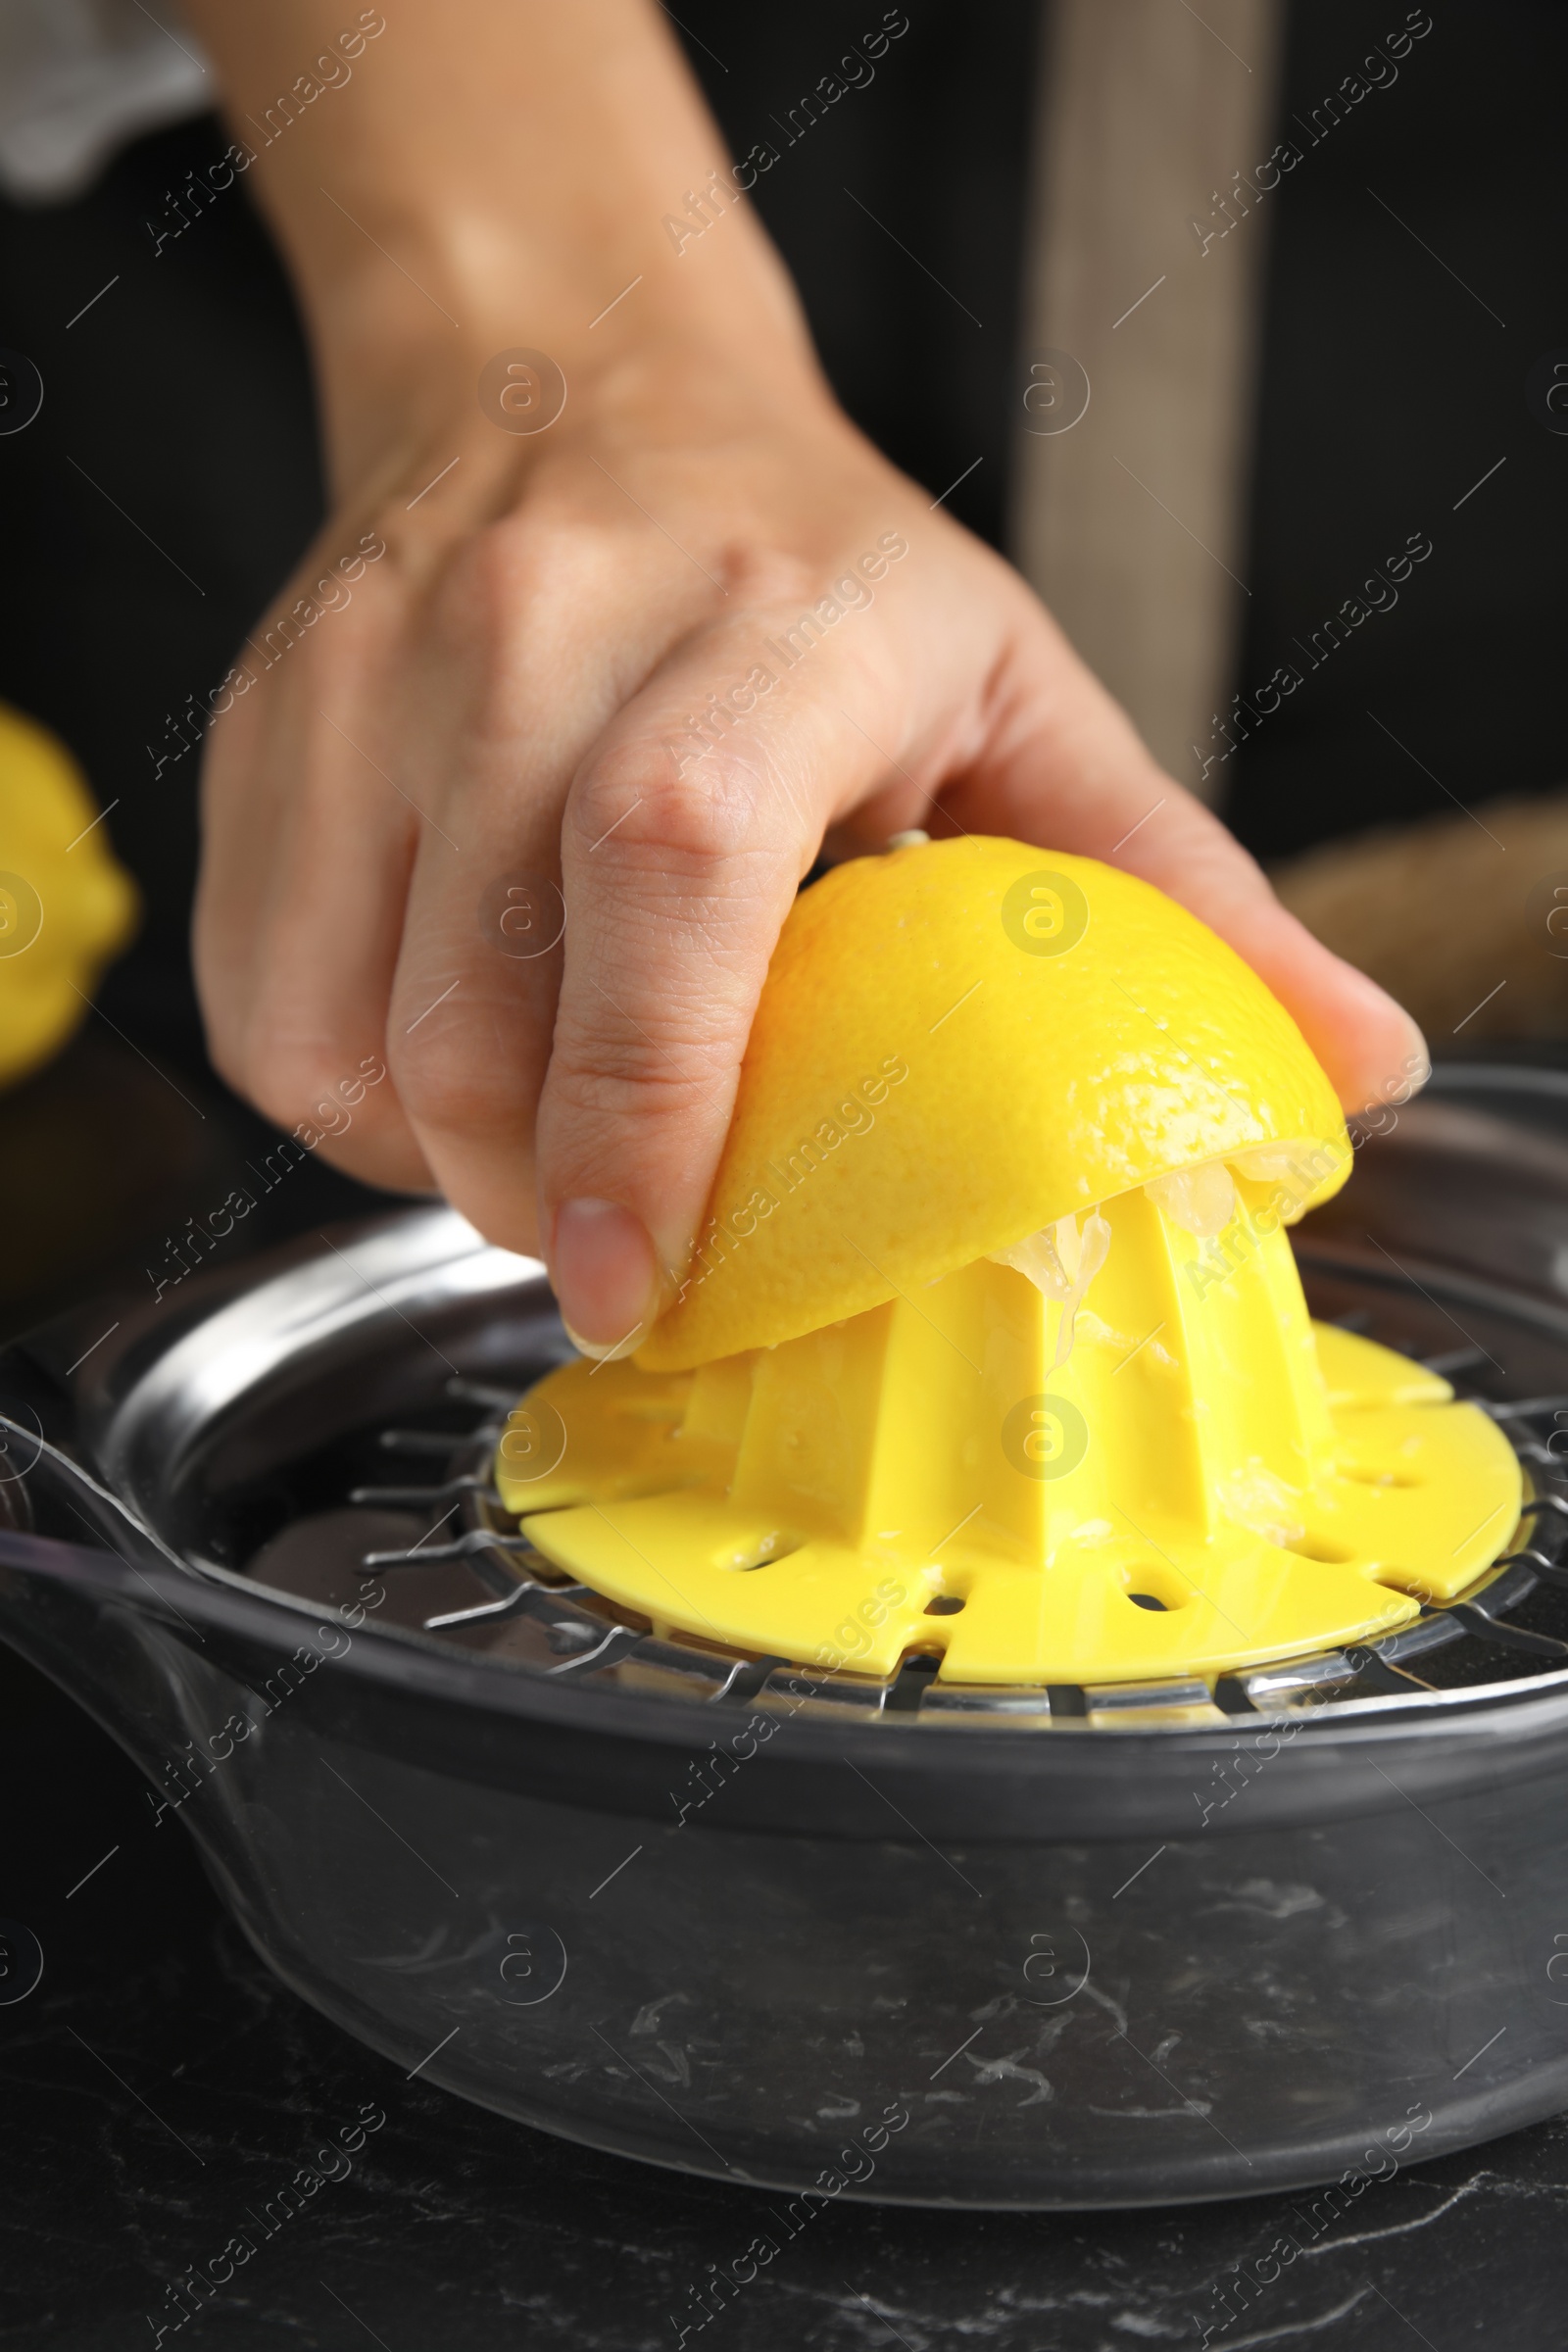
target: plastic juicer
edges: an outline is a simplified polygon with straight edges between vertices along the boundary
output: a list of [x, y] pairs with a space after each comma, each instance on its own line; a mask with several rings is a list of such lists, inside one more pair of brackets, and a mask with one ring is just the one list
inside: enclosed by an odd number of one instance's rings
[[[1521, 1466], [1498, 1425], [1429, 1369], [1348, 1330], [1310, 1323], [1285, 1226], [1344, 1183], [1352, 1156], [1338, 1106], [1289, 1019], [1238, 957], [1147, 885], [1085, 860], [970, 838], [843, 868], [801, 902], [768, 982], [710, 1227], [681, 1298], [630, 1360], [572, 1363], [549, 1374], [513, 1413], [498, 1452], [497, 1489], [544, 1558], [655, 1628], [805, 1665], [894, 1675], [913, 1661], [944, 1689], [1220, 1680], [1291, 1656], [1384, 1636], [1463, 1591], [1504, 1548], [1520, 1517]], [[843, 1084], [859, 1067], [900, 1072], [869, 1104]], [[896, 1004], [900, 1052], [879, 1055]]]

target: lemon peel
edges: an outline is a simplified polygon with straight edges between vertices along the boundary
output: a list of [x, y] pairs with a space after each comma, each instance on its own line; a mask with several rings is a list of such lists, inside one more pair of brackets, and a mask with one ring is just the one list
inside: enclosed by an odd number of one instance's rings
[[1137, 1187], [1200, 1163], [1279, 1152], [1286, 1223], [1339, 1188], [1352, 1161], [1338, 1101], [1294, 1021], [1250, 966], [1198, 918], [1144, 881], [1093, 859], [988, 836], [909, 846], [842, 865], [798, 898], [780, 935], [756, 1013], [730, 1128], [701, 1235], [675, 1300], [636, 1352], [642, 1366], [669, 1371], [792, 1339], [918, 1289]]

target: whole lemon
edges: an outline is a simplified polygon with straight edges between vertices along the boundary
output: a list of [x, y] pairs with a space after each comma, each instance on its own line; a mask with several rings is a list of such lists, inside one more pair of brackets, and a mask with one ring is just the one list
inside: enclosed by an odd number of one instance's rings
[[44, 727], [0, 704], [0, 1085], [10, 1085], [29, 1074], [56, 1054], [86, 1014], [94, 986], [105, 964], [128, 942], [139, 910], [134, 884], [113, 857], [84, 779], [65, 747]]

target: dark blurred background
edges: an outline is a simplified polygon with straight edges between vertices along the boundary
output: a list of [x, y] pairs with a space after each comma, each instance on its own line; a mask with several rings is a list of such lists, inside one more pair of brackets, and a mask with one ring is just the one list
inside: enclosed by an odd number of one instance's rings
[[[1544, 0], [1444, 8], [1393, 89], [1368, 98], [1273, 195], [1247, 620], [1237, 683], [1260, 683], [1413, 531], [1436, 546], [1392, 612], [1370, 619], [1233, 760], [1227, 816], [1250, 848], [1270, 858], [1385, 819], [1419, 816], [1561, 783], [1555, 654], [1568, 572], [1568, 443], [1529, 414], [1524, 381], [1534, 362], [1567, 340], [1558, 120], [1568, 75], [1568, 12]], [[199, 747], [172, 757], [172, 723], [208, 693], [318, 521], [322, 496], [308, 360], [288, 288], [242, 182], [156, 256], [146, 220], [162, 220], [188, 169], [211, 162], [227, 136], [210, 116], [136, 141], [80, 202], [32, 210], [0, 203], [0, 343], [31, 355], [47, 388], [37, 422], [1, 442], [0, 695], [57, 729], [80, 760], [147, 906], [140, 939], [106, 979], [95, 1024], [222, 1094], [205, 1061], [187, 961]], [[934, 494], [980, 533], [1004, 544], [1040, 12], [1031, 0], [923, 0], [874, 74], [788, 146], [787, 114], [881, 10], [811, 0], [784, 12], [682, 0], [681, 37], [734, 149], [771, 137], [782, 153], [756, 197], [798, 280], [829, 372], [853, 416]], [[1280, 125], [1309, 113], [1402, 14], [1349, 0], [1292, 7]]]

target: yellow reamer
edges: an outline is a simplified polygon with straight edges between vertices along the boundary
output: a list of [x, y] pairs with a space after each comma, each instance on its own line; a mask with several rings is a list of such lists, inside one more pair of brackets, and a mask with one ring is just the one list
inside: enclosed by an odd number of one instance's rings
[[941, 1678], [960, 1684], [1086, 1685], [1204, 1678], [1381, 1635], [1471, 1586], [1514, 1535], [1522, 1497], [1518, 1458], [1494, 1421], [1422, 1367], [1361, 1337], [1310, 1322], [1285, 1227], [1346, 1180], [1352, 1159], [1338, 1102], [1296, 1026], [1256, 975], [1199, 920], [1145, 883], [1091, 859], [967, 837], [848, 863], [801, 897], [784, 927], [759, 1007], [708, 1221], [678, 1297], [630, 1360], [566, 1365], [537, 1384], [510, 1418], [496, 1465], [501, 1497], [548, 1561], [662, 1631], [805, 1664], [889, 1675], [908, 1653], [941, 1653]]

